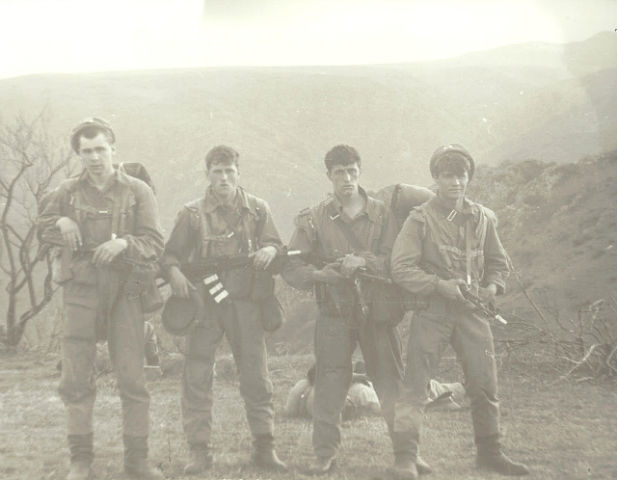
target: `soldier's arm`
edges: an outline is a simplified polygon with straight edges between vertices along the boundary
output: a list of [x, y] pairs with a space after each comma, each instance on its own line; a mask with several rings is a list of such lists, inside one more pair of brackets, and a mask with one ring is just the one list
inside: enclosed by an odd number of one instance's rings
[[369, 272], [372, 273], [383, 276], [389, 276], [390, 272], [390, 260], [394, 243], [396, 239], [398, 231], [397, 224], [393, 214], [388, 210], [386, 210], [383, 223], [378, 252], [373, 258], [367, 256], [367, 263], [366, 267]]
[[194, 213], [185, 206], [177, 214], [174, 226], [169, 238], [166, 242], [163, 255], [161, 259], [161, 265], [164, 271], [168, 271], [171, 266], [175, 266], [179, 267], [181, 263], [186, 263], [194, 248], [194, 232], [191, 226], [191, 216], [199, 213]]
[[484, 248], [484, 254], [485, 260], [483, 284], [485, 287], [493, 283], [496, 287], [496, 294], [503, 294], [505, 291], [505, 281], [509, 273], [508, 259], [507, 254], [499, 238], [496, 227], [496, 217], [493, 213], [493, 218], [489, 215], [487, 223], [487, 233]]
[[124, 253], [128, 258], [151, 261], [159, 259], [163, 252], [164, 246], [164, 240], [158, 212], [158, 205], [152, 189], [148, 187], [145, 183], [140, 182], [135, 185], [134, 191], [136, 199], [135, 231], [125, 234], [121, 237], [128, 243]]
[[[313, 286], [315, 273], [318, 269], [314, 266], [299, 258], [293, 258], [288, 261], [282, 270], [281, 275], [289, 285], [295, 288], [303, 290], [310, 290]], [[290, 250], [299, 250], [308, 254], [314, 254], [314, 244], [313, 237], [315, 233], [311, 223], [308, 212], [298, 216], [296, 220], [296, 227], [288, 246]]]
[[277, 228], [276, 228], [270, 208], [267, 202], [263, 202], [261, 206], [263, 210], [263, 221], [259, 237], [259, 248], [270, 246], [275, 247], [278, 253], [281, 250], [283, 245]]
[[[37, 230], [40, 241], [46, 244], [46, 240], [54, 239], [62, 242], [62, 236], [57, 224], [62, 217], [68, 218], [68, 208], [70, 200], [70, 195], [65, 184], [62, 184], [55, 189], [47, 194], [41, 201], [39, 208], [41, 209], [37, 219]], [[52, 243], [58, 243], [57, 241]]]
[[440, 279], [437, 275], [425, 272], [420, 266], [421, 259], [422, 259], [424, 220], [420, 214], [412, 212], [405, 222], [394, 243], [391, 259], [391, 274], [394, 281], [402, 287], [410, 292], [421, 295], [428, 295], [436, 291], [438, 283]]

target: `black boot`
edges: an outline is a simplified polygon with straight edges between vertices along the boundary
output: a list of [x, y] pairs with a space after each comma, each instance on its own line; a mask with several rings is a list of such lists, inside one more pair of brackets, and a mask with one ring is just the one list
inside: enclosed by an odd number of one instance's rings
[[418, 455], [416, 460], [416, 464], [417, 470], [419, 475], [427, 475], [432, 473], [433, 471], [429, 464], [425, 461]]
[[416, 463], [416, 459], [411, 455], [400, 455], [395, 455], [395, 460], [393, 465], [387, 469], [388, 478], [392, 480], [417, 480], [419, 474]]
[[273, 471], [287, 471], [287, 465], [279, 459], [274, 449], [274, 440], [272, 434], [257, 434], [254, 439], [254, 451], [252, 459], [254, 464], [261, 468]]
[[124, 444], [125, 448], [124, 459], [124, 467], [125, 471], [129, 477], [141, 480], [164, 480], [165, 478], [161, 471], [150, 467], [147, 461], [148, 452], [147, 437], [143, 437], [124, 435]]
[[334, 455], [330, 457], [316, 457], [316, 458], [308, 469], [307, 473], [314, 476], [318, 476], [327, 474], [333, 471], [336, 467], [336, 459]]
[[212, 468], [213, 462], [211, 450], [210, 446], [207, 444], [200, 444], [198, 445], [190, 445], [190, 458], [189, 463], [184, 467], [184, 475], [196, 475]]
[[476, 466], [481, 469], [486, 469], [508, 476], [521, 476], [529, 474], [529, 470], [527, 466], [521, 463], [514, 462], [503, 453], [501, 444], [500, 444], [498, 435], [494, 435], [487, 437], [480, 437], [476, 438], [477, 453]]
[[67, 476], [67, 480], [89, 480], [94, 478], [93, 472], [91, 466], [94, 457], [93, 452], [93, 434], [86, 434], [84, 435], [68, 435], [68, 441], [70, 452], [70, 468]]

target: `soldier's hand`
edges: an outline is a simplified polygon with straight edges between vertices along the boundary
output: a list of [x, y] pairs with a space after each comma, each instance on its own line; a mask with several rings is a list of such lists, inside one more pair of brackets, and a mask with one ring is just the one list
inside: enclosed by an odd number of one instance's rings
[[321, 269], [313, 272], [313, 280], [316, 282], [320, 282], [334, 285], [339, 284], [347, 280], [338, 270], [337, 270], [340, 264], [336, 263], [334, 264], [328, 264]]
[[259, 269], [264, 270], [268, 267], [277, 254], [277, 249], [273, 246], [267, 246], [263, 247], [254, 253], [253, 265], [255, 269]]
[[169, 278], [169, 282], [172, 291], [172, 295], [184, 298], [189, 298], [190, 290], [195, 290], [196, 288], [184, 275], [181, 271], [177, 266], [171, 266], [168, 273]]
[[488, 304], [495, 304], [495, 297], [497, 293], [497, 286], [491, 282], [487, 287], [484, 288], [480, 287], [478, 293], [478, 297], [484, 302]]
[[103, 266], [110, 263], [123, 251], [129, 246], [126, 240], [121, 238], [114, 238], [99, 245], [95, 250], [93, 255], [92, 262], [97, 266]]
[[60, 217], [56, 222], [56, 226], [60, 231], [64, 244], [72, 250], [75, 251], [81, 247], [82, 243], [82, 239], [79, 227], [75, 221], [68, 217]]
[[444, 280], [440, 279], [437, 284], [437, 290], [439, 294], [449, 300], [458, 301], [465, 303], [467, 303], [460, 290], [459, 286], [465, 284], [464, 280], [460, 279], [456, 279]]
[[348, 254], [343, 257], [340, 266], [340, 271], [342, 275], [348, 278], [354, 275], [354, 274], [358, 268], [362, 268], [366, 266], [366, 259], [362, 257], [352, 254]]

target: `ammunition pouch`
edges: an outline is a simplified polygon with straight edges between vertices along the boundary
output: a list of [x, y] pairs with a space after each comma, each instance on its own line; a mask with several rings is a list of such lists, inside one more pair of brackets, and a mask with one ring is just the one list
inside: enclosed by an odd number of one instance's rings
[[142, 304], [142, 309], [144, 313], [150, 313], [155, 311], [163, 306], [163, 300], [156, 285], [156, 279], [159, 274], [159, 265], [155, 262], [131, 262], [130, 266], [125, 278], [123, 288], [126, 295], [133, 298], [140, 297]]
[[263, 329], [268, 332], [272, 332], [278, 330], [285, 322], [285, 316], [284, 311], [280, 303], [274, 293], [275, 282], [271, 273], [267, 271], [258, 271], [251, 269], [253, 273], [253, 282], [250, 299], [259, 305], [261, 312], [260, 317]]
[[52, 281], [61, 286], [73, 278], [71, 267], [71, 263], [73, 256], [71, 250], [67, 247], [51, 246], [48, 252], [51, 260], [52, 276]]

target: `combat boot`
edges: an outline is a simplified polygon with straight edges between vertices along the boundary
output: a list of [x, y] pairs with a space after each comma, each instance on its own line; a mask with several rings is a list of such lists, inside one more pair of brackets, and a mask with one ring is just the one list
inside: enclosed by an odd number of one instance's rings
[[418, 456], [416, 460], [416, 464], [417, 470], [419, 475], [427, 475], [432, 473], [433, 471], [429, 464], [425, 461], [419, 456]]
[[409, 455], [395, 455], [395, 460], [393, 465], [387, 469], [388, 479], [395, 480], [417, 480], [419, 474], [415, 460]]
[[258, 467], [272, 471], [287, 471], [287, 465], [279, 459], [274, 448], [274, 440], [272, 434], [260, 434], [255, 436], [254, 441], [254, 452], [252, 458], [252, 462]]
[[335, 455], [330, 457], [317, 457], [314, 461], [309, 468], [308, 473], [315, 476], [324, 475], [329, 473], [335, 469], [336, 465]]
[[476, 439], [477, 451], [476, 466], [481, 469], [490, 470], [506, 476], [521, 476], [529, 474], [529, 470], [527, 466], [521, 463], [515, 462], [505, 455], [502, 450], [498, 435], [494, 435], [487, 437], [481, 437]]
[[124, 460], [124, 469], [126, 474], [131, 478], [142, 480], [164, 480], [165, 478], [161, 471], [150, 466], [147, 460], [148, 452], [147, 441], [147, 437], [143, 437], [124, 435], [124, 443], [125, 447]]
[[196, 475], [212, 468], [213, 462], [210, 446], [206, 444], [202, 444], [198, 445], [190, 445], [190, 458], [189, 463], [184, 467], [184, 475]]
[[91, 468], [91, 463], [84, 461], [71, 462], [70, 468], [66, 480], [92, 480], [94, 477], [93, 472]]
[[68, 440], [70, 455], [70, 468], [66, 478], [69, 480], [91, 480], [94, 476], [91, 466], [93, 459], [93, 434], [87, 434], [85, 435], [69, 435]]

